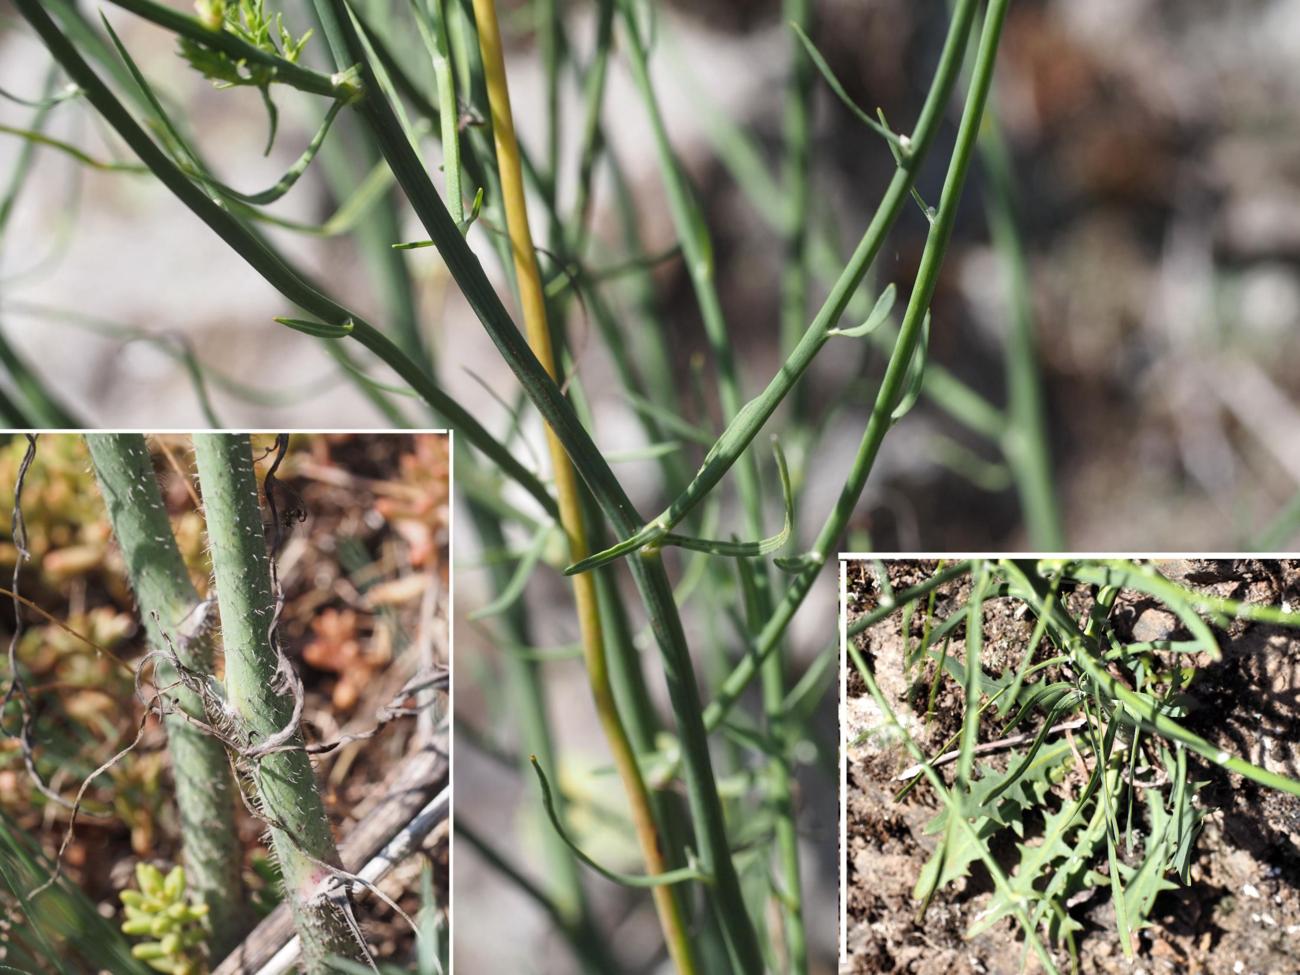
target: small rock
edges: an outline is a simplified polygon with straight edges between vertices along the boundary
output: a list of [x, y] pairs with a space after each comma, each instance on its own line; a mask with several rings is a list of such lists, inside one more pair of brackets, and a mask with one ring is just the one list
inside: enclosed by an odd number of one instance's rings
[[1158, 608], [1150, 608], [1143, 611], [1134, 623], [1132, 631], [1133, 639], [1137, 642], [1149, 642], [1167, 639], [1175, 632], [1178, 626], [1178, 620], [1175, 614]]
[[1257, 899], [1261, 896], [1259, 891], [1253, 884], [1247, 883], [1241, 887], [1242, 894], [1248, 897]]

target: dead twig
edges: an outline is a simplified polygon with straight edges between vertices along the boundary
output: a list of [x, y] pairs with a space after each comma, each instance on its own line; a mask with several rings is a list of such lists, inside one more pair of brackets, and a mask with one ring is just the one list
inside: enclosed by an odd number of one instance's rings
[[[396, 855], [400, 848], [392, 846], [408, 836], [409, 854], [445, 814], [446, 801], [434, 820], [420, 822], [424, 832], [414, 843], [409, 838], [416, 836], [414, 826], [431, 804], [435, 805], [439, 795], [448, 796], [448, 759], [444, 751], [431, 747], [422, 749], [407, 757], [394, 773], [383, 798], [340, 843], [340, 856], [346, 870], [373, 884], [379, 878], [370, 875], [372, 862], [387, 860], [394, 864], [402, 857]], [[212, 975], [253, 975], [260, 972], [295, 938], [292, 918], [287, 905], [281, 904], [213, 971]]]
[[[1016, 747], [1034, 741], [1041, 732], [1028, 732], [977, 745], [974, 749], [974, 754], [979, 755], [992, 753]], [[895, 777], [895, 781], [904, 781], [912, 779], [921, 774], [927, 766], [936, 767], [955, 761], [960, 757], [960, 750], [954, 750], [944, 753], [927, 763], [919, 763], [911, 766]], [[1088, 719], [1076, 719], [1055, 725], [1048, 729], [1047, 735], [1056, 735], [1073, 731], [1086, 725]]]

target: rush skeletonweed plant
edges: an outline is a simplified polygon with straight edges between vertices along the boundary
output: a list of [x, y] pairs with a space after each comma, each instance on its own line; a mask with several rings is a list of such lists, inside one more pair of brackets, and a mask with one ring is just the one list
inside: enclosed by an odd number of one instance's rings
[[[1163, 576], [1156, 566], [1120, 560], [1046, 559], [943, 562], [923, 583], [894, 591], [883, 561], [871, 568], [877, 589], [844, 630], [847, 654], [884, 720], [874, 731], [906, 748], [917, 764], [902, 772], [896, 801], [915, 788], [933, 788], [941, 809], [928, 828], [938, 843], [914, 885], [920, 917], [936, 893], [981, 866], [992, 880], [992, 896], [965, 933], [972, 939], [1010, 917], [1022, 931], [1026, 951], [1048, 972], [1058, 971], [1058, 948], [1077, 970], [1082, 922], [1070, 910], [1094, 890], [1113, 902], [1115, 933], [1124, 956], [1131, 958], [1159, 893], [1188, 884], [1204, 810], [1196, 798], [1207, 768], [1220, 768], [1266, 788], [1300, 796], [1300, 781], [1190, 731], [1185, 721], [1196, 704], [1198, 669], [1221, 659], [1218, 630], [1244, 620], [1300, 629], [1300, 615], [1287, 608], [1213, 596]], [[860, 635], [902, 621], [904, 669], [916, 715], [905, 714], [882, 690], [876, 673], [883, 664]], [[1033, 623], [1024, 645], [988, 653], [984, 610], [994, 602], [1010, 602]], [[932, 720], [945, 685], [954, 687], [964, 703], [960, 729], [931, 755], [921, 749], [914, 735]], [[1139, 639], [1118, 622], [1120, 607], [1144, 600], [1169, 623], [1164, 632]], [[957, 595], [936, 611], [935, 593], [942, 587]], [[993, 850], [1004, 841], [1015, 845], [1011, 860]], [[982, 741], [981, 727], [999, 728]]]
[[[299, 494], [276, 479], [287, 456], [295, 465], [308, 451], [291, 454], [289, 434], [258, 451], [247, 434], [207, 433], [149, 441], [140, 433], [9, 435], [0, 456], [11, 473], [12, 583], [3, 592], [15, 611], [4, 673], [5, 813], [0, 819], [0, 904], [24, 925], [6, 958], [34, 973], [151, 970], [187, 975], [259, 970], [271, 955], [312, 974], [334, 972], [348, 962], [374, 970], [374, 960], [352, 905], [356, 890], [370, 889], [392, 869], [410, 858], [446, 814], [447, 767], [432, 691], [441, 684], [434, 658], [434, 579], [418, 573], [394, 579], [372, 559], [362, 534], [339, 539], [356, 571], [344, 577], [375, 615], [382, 660], [362, 651], [363, 633], [330, 609], [312, 617], [304, 659], [340, 674], [331, 703], [349, 711], [358, 697], [342, 686], [351, 671], [402, 676], [386, 666], [396, 658], [413, 671], [377, 716], [329, 741], [306, 742], [302, 724], [317, 710], [280, 633], [286, 598], [279, 571], [280, 548], [306, 513]], [[419, 747], [405, 758], [390, 792], [379, 791], [371, 815], [386, 825], [358, 846], [337, 846], [311, 756], [368, 741], [402, 717], [416, 717]], [[438, 467], [438, 438], [342, 438], [376, 470], [396, 470], [403, 460], [447, 490], [445, 465]], [[135, 889], [117, 889], [124, 913], [119, 932], [106, 923], [86, 894], [66, 881], [71, 864], [88, 887], [102, 881], [86, 867], [135, 859]], [[418, 954], [424, 974], [439, 975], [446, 968], [444, 925], [426, 879]], [[400, 499], [372, 511], [418, 532], [408, 514], [438, 493], [396, 481], [375, 482]], [[419, 602], [425, 638], [408, 656], [396, 606]], [[251, 884], [244, 870], [247, 825], [261, 828], [274, 865], [253, 858]], [[348, 486], [336, 499], [355, 525], [356, 479], [340, 464], [321, 469]], [[123, 660], [121, 644], [137, 627], [121, 605], [136, 613], [145, 648], [138, 661]], [[39, 829], [42, 808], [57, 837], [52, 860], [27, 835]], [[175, 863], [165, 873], [156, 866], [161, 834], [180, 835]], [[434, 549], [414, 558], [405, 548], [383, 550], [387, 565], [442, 559]], [[156, 466], [165, 455], [180, 491], [165, 501]], [[169, 443], [194, 450], [195, 483]], [[96, 609], [59, 615], [45, 608], [61, 599]], [[164, 738], [174, 796], [161, 784]], [[386, 753], [402, 756], [404, 738], [386, 738]], [[332, 571], [325, 560], [312, 559], [312, 579]], [[129, 832], [130, 850], [113, 846]], [[87, 840], [87, 820], [100, 828]]]
[[[279, 323], [320, 343], [389, 423], [435, 422], [457, 431], [459, 481], [494, 591], [476, 613], [500, 653], [479, 682], [510, 735], [477, 729], [465, 739], [515, 767], [531, 791], [546, 881], [536, 883], [466, 817], [459, 829], [483, 866], [520, 889], [562, 936], [578, 969], [603, 973], [636, 966], [594, 908], [587, 872], [643, 893], [677, 972], [808, 972], [811, 942], [830, 943], [828, 925], [809, 937], [798, 774], [808, 764], [831, 776], [833, 750], [815, 721], [834, 675], [834, 645], [811, 661], [793, 659], [791, 625], [846, 531], [886, 438], [924, 396], [989, 444], [1011, 473], [1034, 541], [1058, 548], [1060, 531], [1043, 434], [1029, 321], [1019, 317], [1007, 348], [1008, 408], [995, 407], [929, 360], [932, 300], [976, 152], [997, 134], [986, 113], [1008, 0], [956, 0], [917, 114], [905, 128], [852, 104], [891, 172], [852, 252], [842, 260], [828, 228], [812, 219], [812, 105], [825, 90], [848, 100], [818, 48], [811, 0], [788, 0], [788, 79], [778, 175], [762, 160], [756, 139], [717, 119], [718, 150], [785, 251], [778, 366], [758, 389], [749, 389], [718, 288], [712, 228], [670, 136], [652, 67], [670, 27], [652, 2], [597, 1], [580, 45], [556, 0], [529, 3], [543, 64], [545, 146], [531, 150], [517, 139], [494, 0], [414, 0], [399, 4], [320, 0], [203, 0], [192, 12], [151, 0], [112, 0], [93, 18], [71, 0], [15, 0], [55, 63], [50, 88], [23, 131], [31, 149], [14, 185], [21, 187], [38, 147], [157, 181], [286, 300]], [[307, 108], [317, 128], [300, 157], [266, 190], [239, 190], [134, 56], [123, 24], [141, 21], [174, 35], [179, 55], [218, 87], [257, 89], [273, 142], [285, 103]], [[628, 870], [597, 863], [572, 826], [593, 809], [566, 778], [545, 691], [552, 656], [579, 658], [623, 800], [621, 834], [634, 842]], [[447, 392], [443, 380], [460, 365], [438, 354], [420, 310], [413, 266], [445, 269], [519, 384], [497, 429]], [[799, 384], [829, 345], [832, 355], [885, 355], [865, 425], [847, 460], [838, 496], [805, 532], [794, 520], [835, 407], [818, 407]], [[653, 139], [655, 165], [677, 242], [668, 256], [645, 253], [626, 171], [604, 132], [613, 66], [625, 67]], [[576, 366], [586, 322], [606, 350], [647, 447], [631, 454], [600, 447], [599, 413]], [[658, 264], [678, 257], [690, 282], [711, 370], [680, 377], [652, 278]], [[347, 236], [377, 294], [367, 316], [292, 259], [284, 235]], [[88, 105], [134, 160], [108, 162], [44, 134], [50, 115], [66, 103]], [[15, 355], [3, 355], [20, 395], [0, 403], [15, 423], [65, 423], [69, 410]], [[924, 250], [912, 281], [865, 283], [893, 228], [905, 215], [925, 228]], [[341, 206], [319, 225], [292, 221], [272, 209], [311, 170], [320, 170]], [[187, 344], [148, 335], [186, 366], [208, 421], [221, 423], [209, 386], [247, 399], [248, 387], [206, 368]], [[626, 253], [608, 263], [592, 219], [598, 175], [611, 183]], [[642, 514], [613, 465], [630, 459], [651, 465], [664, 495], [658, 515]], [[526, 596], [543, 590], [548, 568], [567, 574], [574, 610], [537, 616]], [[546, 425], [546, 461], [523, 447], [532, 410]], [[491, 255], [515, 293], [495, 288], [478, 253]], [[581, 87], [581, 115], [565, 118], [563, 88]], [[916, 185], [927, 162], [944, 171], [941, 187]], [[694, 400], [717, 403], [713, 419], [687, 420]], [[565, 616], [576, 617], [577, 646], [554, 652], [571, 631]], [[269, 734], [282, 718], [253, 716], [258, 734]], [[576, 155], [561, 151], [564, 131], [578, 131]], [[292, 890], [311, 873], [283, 864]], [[236, 685], [255, 692], [257, 677], [239, 670]], [[255, 610], [265, 592], [240, 597]], [[946, 161], [933, 151], [951, 137]], [[326, 943], [340, 932], [322, 921]], [[650, 688], [664, 685], [666, 709]]]

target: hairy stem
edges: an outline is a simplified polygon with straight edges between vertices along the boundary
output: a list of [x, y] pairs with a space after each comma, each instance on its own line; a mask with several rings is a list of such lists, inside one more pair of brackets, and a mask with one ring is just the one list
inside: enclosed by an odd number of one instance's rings
[[[253, 747], [281, 731], [295, 718], [295, 704], [270, 632], [276, 609], [249, 437], [241, 434], [194, 434], [194, 445], [204, 503], [226, 655], [226, 695], [241, 732]], [[249, 759], [253, 784], [262, 815], [271, 823], [270, 835], [302, 944], [304, 968], [311, 975], [333, 971], [332, 956], [365, 962], [370, 955], [358, 937], [347, 896], [332, 891], [333, 871], [341, 862], [299, 728], [294, 728], [285, 748]]]
[[[181, 666], [203, 679], [214, 674], [214, 611], [197, 594], [174, 538], [144, 436], [137, 434], [92, 434], [86, 436], [95, 472], [146, 630], [151, 652], [167, 656], [173, 653]], [[211, 958], [219, 961], [240, 941], [250, 922], [241, 876], [242, 850], [235, 828], [235, 792], [224, 745], [186, 720], [184, 714], [172, 712], [165, 719], [172, 761], [188, 885], [208, 906], [212, 925]], [[178, 686], [167, 692], [169, 700], [193, 718], [208, 721], [202, 702], [194, 691]], [[175, 668], [161, 662], [155, 670], [159, 687], [175, 683]]]

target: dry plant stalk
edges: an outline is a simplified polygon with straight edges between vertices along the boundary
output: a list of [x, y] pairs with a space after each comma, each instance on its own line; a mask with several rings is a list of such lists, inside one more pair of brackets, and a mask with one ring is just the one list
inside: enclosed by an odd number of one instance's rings
[[[528, 342], [545, 371], [554, 379], [558, 373], [546, 310], [546, 299], [529, 226], [519, 149], [515, 135], [497, 15], [494, 0], [475, 0], [474, 6], [488, 90], [507, 224], [515, 266]], [[586, 670], [599, 719], [627, 795], [637, 837], [649, 874], [658, 875], [669, 871], [648, 790], [628, 733], [619, 715], [610, 678], [594, 573], [588, 573], [572, 577]], [[554, 474], [560, 522], [567, 536], [570, 560], [579, 563], [590, 554], [579, 481], [575, 468], [553, 428], [548, 425], [546, 436]], [[680, 899], [674, 887], [665, 883], [651, 889], [669, 953], [678, 972], [693, 973], [696, 969]]]

